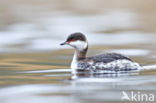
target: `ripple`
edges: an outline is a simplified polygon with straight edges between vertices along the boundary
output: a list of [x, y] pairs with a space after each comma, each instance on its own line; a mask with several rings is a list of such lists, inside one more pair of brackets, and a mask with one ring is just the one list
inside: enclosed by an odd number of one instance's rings
[[72, 76], [72, 74], [52, 74], [48, 75], [44, 75], [42, 76], [49, 77], [63, 77], [68, 76]]
[[156, 70], [156, 64], [149, 64], [151, 65], [147, 65], [143, 66], [143, 69], [141, 70]]
[[28, 71], [24, 71], [18, 73], [51, 73], [64, 72], [71, 72], [71, 69], [53, 69], [49, 70], [42, 70]]

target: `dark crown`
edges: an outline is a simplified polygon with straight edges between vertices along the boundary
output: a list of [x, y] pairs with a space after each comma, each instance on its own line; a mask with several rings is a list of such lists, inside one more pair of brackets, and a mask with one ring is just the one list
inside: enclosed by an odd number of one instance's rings
[[66, 41], [69, 41], [76, 40], [74, 41], [78, 40], [82, 41], [86, 41], [86, 39], [85, 35], [79, 32], [75, 32], [77, 33], [73, 33], [69, 35]]

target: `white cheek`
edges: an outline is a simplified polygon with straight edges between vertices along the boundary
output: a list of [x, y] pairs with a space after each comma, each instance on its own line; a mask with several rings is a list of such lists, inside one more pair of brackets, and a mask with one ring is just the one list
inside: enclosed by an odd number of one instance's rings
[[87, 46], [87, 42], [81, 41], [73, 41], [75, 42], [70, 42], [70, 44], [69, 45], [78, 49], [78, 50], [82, 50], [86, 48]]

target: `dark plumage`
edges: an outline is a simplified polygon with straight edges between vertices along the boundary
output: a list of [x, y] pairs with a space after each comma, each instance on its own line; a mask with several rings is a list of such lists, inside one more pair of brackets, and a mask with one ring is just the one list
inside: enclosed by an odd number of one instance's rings
[[[106, 63], [111, 62], [117, 60], [121, 59], [119, 60], [123, 59], [127, 60], [132, 61], [131, 59], [120, 54], [114, 53], [107, 53], [99, 55], [98, 55], [85, 58], [84, 61], [88, 61], [91, 60], [95, 62], [101, 62]], [[83, 62], [83, 59], [82, 60]]]
[[71, 42], [69, 41], [75, 40], [86, 41], [86, 37], [81, 33], [79, 32], [75, 32], [77, 33], [74, 33], [68, 36], [67, 40], [65, 41], [67, 42]]

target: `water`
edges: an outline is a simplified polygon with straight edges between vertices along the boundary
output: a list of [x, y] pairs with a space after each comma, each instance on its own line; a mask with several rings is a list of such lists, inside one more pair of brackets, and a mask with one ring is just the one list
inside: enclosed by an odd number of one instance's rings
[[[156, 59], [155, 22], [155, 5], [156, 1], [141, 1], [142, 6], [139, 1], [123, 0], [116, 2], [110, 0], [108, 1], [99, 0], [99, 1], [94, 0], [90, 1], [86, 0], [78, 0], [80, 1], [68, 0], [64, 1], [54, 0], [49, 1], [45, 0], [34, 1], [30, 0], [25, 1], [13, 0], [12, 1], [6, 0], [0, 0], [0, 75], [0, 103], [46, 103], [103, 103], [107, 102], [121, 103], [122, 92], [130, 93], [131, 91], [145, 93], [152, 93], [156, 95]], [[89, 45], [89, 49], [88, 56], [107, 52], [114, 52], [121, 53], [130, 57], [130, 58], [146, 67], [144, 71], [125, 74], [109, 74], [92, 76], [88, 75], [79, 75], [75, 76], [71, 74], [70, 64], [74, 50], [66, 46], [64, 47], [59, 46], [60, 43], [64, 41], [67, 35], [77, 31], [85, 33], [88, 39]]]

